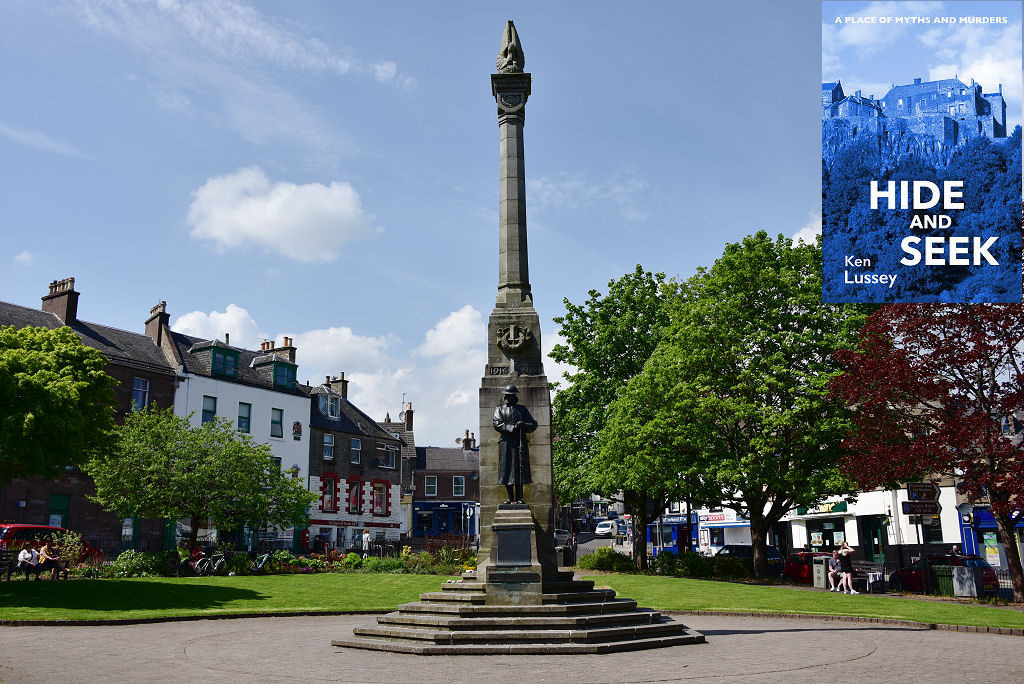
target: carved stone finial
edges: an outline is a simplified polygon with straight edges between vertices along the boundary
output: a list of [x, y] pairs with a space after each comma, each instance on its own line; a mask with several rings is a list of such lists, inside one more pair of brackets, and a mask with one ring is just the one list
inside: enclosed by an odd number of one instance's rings
[[524, 55], [518, 35], [513, 22], [509, 20], [504, 31], [501, 46], [497, 58], [496, 65], [499, 73], [520, 73], [524, 72], [525, 60]]

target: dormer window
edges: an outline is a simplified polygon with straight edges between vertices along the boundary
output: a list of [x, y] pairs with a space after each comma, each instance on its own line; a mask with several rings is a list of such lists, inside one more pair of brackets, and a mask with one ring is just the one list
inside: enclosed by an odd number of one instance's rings
[[212, 374], [228, 377], [237, 377], [238, 373], [239, 358], [239, 354], [234, 351], [215, 347], [212, 349], [211, 360], [211, 370]]
[[324, 394], [319, 394], [319, 409], [321, 413], [331, 418], [336, 418], [340, 417], [340, 399], [341, 398]]
[[296, 378], [296, 367], [291, 365], [282, 363], [274, 363], [274, 385], [278, 387], [284, 387], [289, 388], [294, 386]]

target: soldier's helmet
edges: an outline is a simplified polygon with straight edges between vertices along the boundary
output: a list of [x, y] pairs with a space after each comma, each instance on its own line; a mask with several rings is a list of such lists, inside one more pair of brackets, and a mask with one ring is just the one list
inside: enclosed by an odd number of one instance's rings
[[514, 384], [510, 384], [503, 389], [503, 395], [516, 395], [520, 392]]

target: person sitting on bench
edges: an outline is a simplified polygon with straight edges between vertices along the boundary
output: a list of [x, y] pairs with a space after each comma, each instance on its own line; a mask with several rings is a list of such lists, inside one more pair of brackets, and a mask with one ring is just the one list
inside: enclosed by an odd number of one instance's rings
[[19, 553], [16, 564], [14, 568], [14, 572], [20, 572], [24, 570], [26, 581], [28, 581], [30, 573], [34, 573], [37, 582], [39, 579], [39, 553], [34, 549], [32, 541], [26, 541], [21, 552]]

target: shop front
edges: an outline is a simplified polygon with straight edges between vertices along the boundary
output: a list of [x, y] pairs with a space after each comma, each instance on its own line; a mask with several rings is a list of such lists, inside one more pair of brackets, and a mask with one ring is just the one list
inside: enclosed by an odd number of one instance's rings
[[[963, 552], [968, 553], [975, 553], [986, 559], [994, 568], [1007, 568], [1007, 562], [1005, 548], [998, 535], [996, 522], [987, 506], [974, 506], [972, 510], [961, 514], [961, 530], [963, 541]], [[1022, 556], [1024, 556], [1024, 516], [1017, 523], [1015, 530], [1015, 541]]]
[[749, 527], [749, 521], [730, 509], [702, 512], [698, 513], [698, 536], [699, 548], [703, 549], [708, 548], [715, 550], [727, 544], [751, 544], [751, 537]]
[[413, 505], [413, 536], [418, 538], [447, 535], [464, 535], [475, 536], [477, 532], [477, 523], [478, 515], [476, 502], [468, 501], [416, 501]]

